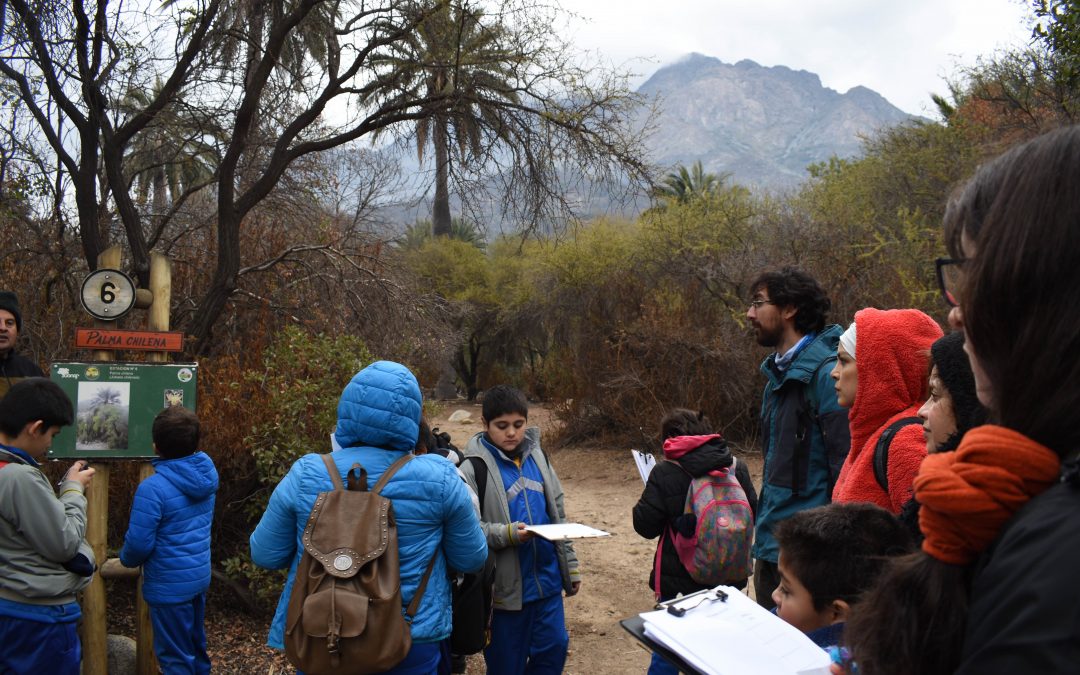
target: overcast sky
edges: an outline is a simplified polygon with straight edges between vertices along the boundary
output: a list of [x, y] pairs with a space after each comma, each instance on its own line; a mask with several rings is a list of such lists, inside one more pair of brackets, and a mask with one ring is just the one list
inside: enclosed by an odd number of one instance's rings
[[762, 0], [560, 0], [563, 7], [590, 20], [571, 22], [571, 40], [581, 49], [599, 52], [607, 61], [625, 65], [643, 77], [634, 80], [634, 87], [661, 66], [693, 51], [733, 63], [747, 58], [765, 66], [782, 65], [819, 74], [824, 85], [842, 93], [856, 85], [868, 86], [908, 113], [935, 116], [929, 92], [946, 93], [945, 79], [955, 73], [958, 65], [972, 65], [976, 58], [1006, 47], [1024, 44], [1030, 37], [1028, 5], [1022, 0]]

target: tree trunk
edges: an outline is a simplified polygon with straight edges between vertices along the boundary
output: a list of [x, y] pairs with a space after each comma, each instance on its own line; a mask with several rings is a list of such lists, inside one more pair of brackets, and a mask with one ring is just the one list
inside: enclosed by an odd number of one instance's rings
[[448, 122], [445, 117], [440, 115], [433, 120], [433, 141], [435, 152], [436, 171], [435, 192], [432, 215], [433, 235], [437, 237], [442, 236], [450, 237], [451, 231], [451, 217], [448, 186], [449, 176], [449, 154], [447, 144], [447, 126]]

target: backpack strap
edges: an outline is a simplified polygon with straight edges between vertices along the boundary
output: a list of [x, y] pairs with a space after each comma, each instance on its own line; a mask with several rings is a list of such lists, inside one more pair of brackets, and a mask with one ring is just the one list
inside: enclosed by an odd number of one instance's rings
[[403, 466], [414, 458], [414, 454], [406, 453], [387, 468], [387, 469], [380, 477], [372, 489], [372, 492], [378, 494], [385, 485], [396, 472]]
[[889, 447], [895, 435], [901, 428], [915, 424], [922, 424], [922, 419], [918, 417], [906, 417], [895, 421], [883, 431], [875, 446], [873, 458], [873, 467], [875, 479], [880, 487], [887, 493], [888, 489], [888, 463]]
[[[345, 489], [335, 462], [334, 462], [331, 454], [327, 453], [321, 455], [322, 458], [336, 490], [344, 491]], [[361, 475], [365, 475], [365, 485], [366, 483], [366, 471]], [[360, 465], [356, 464], [354, 468]], [[361, 466], [361, 470], [363, 473], [363, 469]], [[350, 469], [351, 474], [352, 469]]]
[[482, 514], [484, 503], [488, 473], [488, 468], [483, 458], [475, 456], [464, 457], [464, 461], [468, 461], [472, 464], [477, 490], [477, 494]]
[[438, 551], [436, 550], [429, 563], [421, 579], [416, 592], [413, 598], [410, 602], [407, 609], [407, 615], [410, 620], [414, 617], [418, 610], [421, 599], [424, 593], [437, 556]]

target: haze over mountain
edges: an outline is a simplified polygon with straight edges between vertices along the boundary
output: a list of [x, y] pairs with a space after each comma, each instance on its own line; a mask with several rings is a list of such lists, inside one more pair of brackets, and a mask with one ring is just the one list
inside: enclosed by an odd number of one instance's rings
[[858, 86], [843, 94], [823, 86], [817, 74], [781, 66], [765, 67], [746, 59], [730, 65], [715, 58], [695, 53], [661, 68], [640, 86], [637, 92], [661, 98], [661, 113], [655, 121], [655, 132], [648, 140], [652, 161], [665, 167], [701, 161], [706, 171], [718, 174], [732, 172], [735, 181], [745, 185], [770, 188], [792, 187], [806, 178], [808, 164], [828, 160], [831, 156], [850, 157], [861, 153], [860, 137], [915, 118], [866, 87]]

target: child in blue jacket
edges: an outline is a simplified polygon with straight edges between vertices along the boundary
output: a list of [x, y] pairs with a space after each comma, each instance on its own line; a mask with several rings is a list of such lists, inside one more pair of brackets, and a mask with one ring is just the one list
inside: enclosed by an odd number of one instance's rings
[[[540, 446], [538, 427], [527, 428], [528, 401], [521, 391], [501, 384], [486, 391], [482, 404], [484, 431], [475, 435], [466, 445], [461, 471], [471, 488], [483, 495], [480, 524], [496, 557], [494, 604], [490, 643], [484, 652], [487, 671], [495, 675], [526, 673], [553, 675], [563, 672], [569, 643], [561, 595], [574, 596], [581, 586], [577, 556], [569, 542], [552, 542], [535, 536], [526, 526], [566, 522], [563, 489], [554, 470]], [[479, 489], [477, 467], [471, 457], [479, 458], [486, 471], [485, 487]]]
[[156, 473], [139, 485], [134, 498], [129, 525], [119, 557], [126, 567], [142, 566], [144, 597], [150, 608], [155, 654], [165, 675], [210, 673], [210, 661], [207, 654], [204, 621], [205, 598], [211, 575], [210, 556], [210, 533], [219, 476], [210, 457], [197, 449], [200, 433], [199, 420], [193, 412], [181, 406], [171, 406], [159, 413], [152, 424], [153, 451], [160, 457], [153, 462]]

